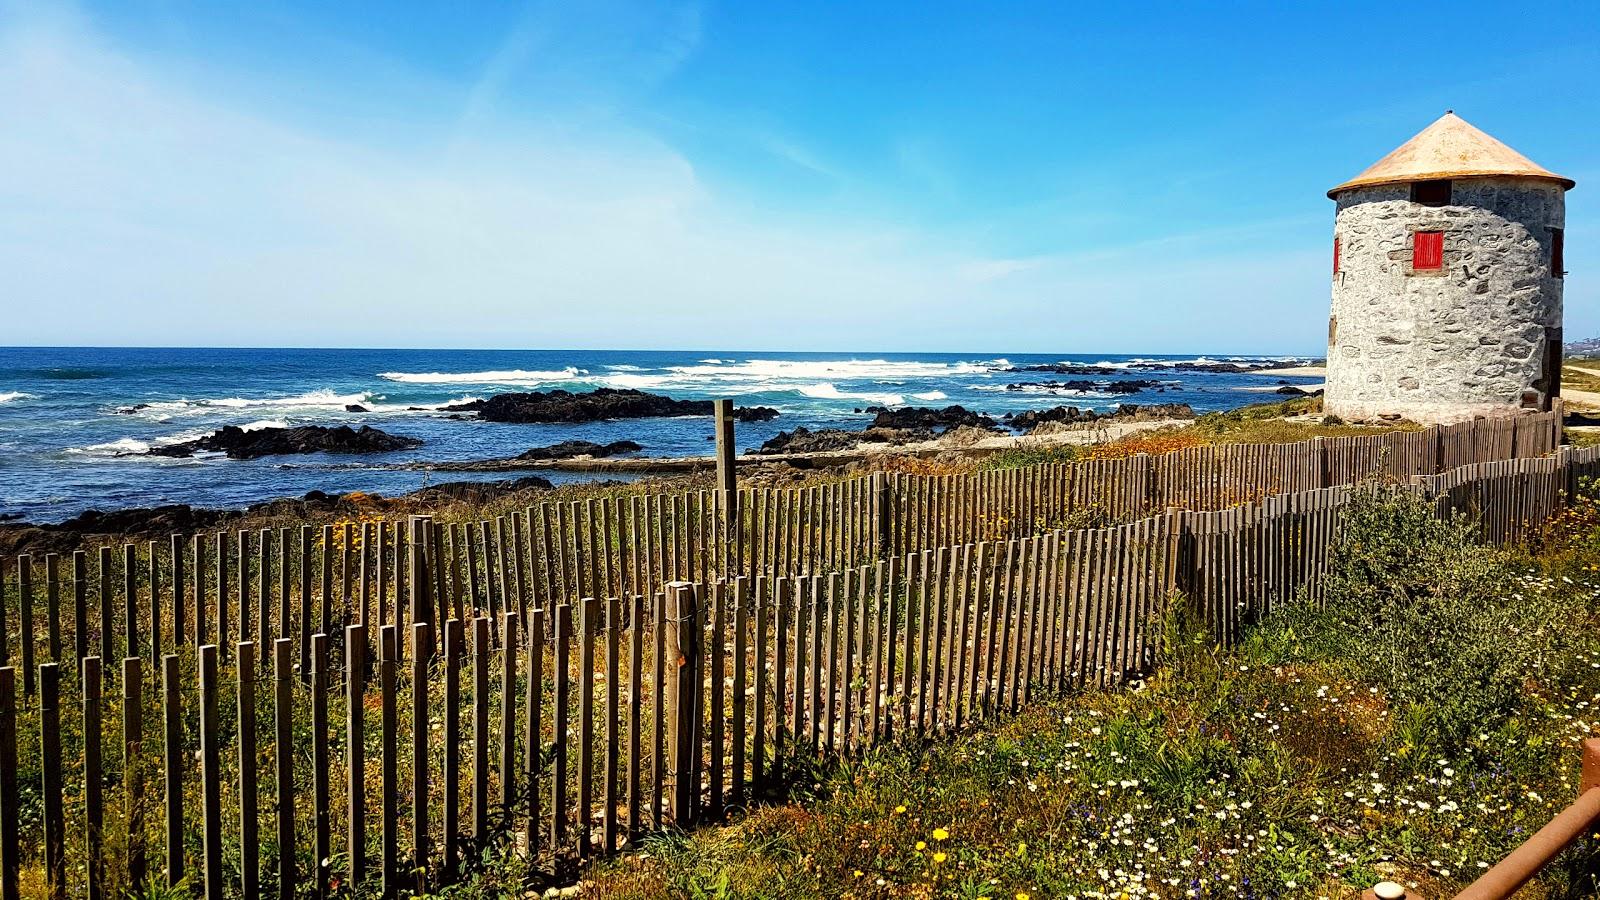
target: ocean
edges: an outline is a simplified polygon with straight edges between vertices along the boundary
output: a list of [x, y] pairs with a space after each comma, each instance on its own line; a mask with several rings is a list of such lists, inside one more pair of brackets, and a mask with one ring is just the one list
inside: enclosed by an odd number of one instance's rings
[[[177, 503], [228, 508], [315, 490], [399, 494], [445, 480], [512, 477], [392, 469], [393, 463], [500, 458], [564, 440], [637, 441], [647, 456], [709, 455], [711, 451], [709, 418], [650, 419], [568, 425], [511, 425], [448, 417], [440, 407], [495, 393], [552, 389], [633, 388], [689, 399], [733, 397], [737, 404], [775, 406], [782, 414], [773, 421], [737, 426], [740, 452], [797, 426], [863, 428], [871, 417], [857, 411], [870, 405], [963, 406], [995, 415], [1064, 404], [1103, 410], [1121, 403], [1187, 403], [1204, 412], [1273, 398], [1246, 388], [1277, 385], [1277, 376], [1134, 368], [1140, 362], [1237, 362], [1260, 366], [1307, 361], [1296, 357], [1143, 357], [1120, 355], [1044, 355], [757, 353], [733, 351], [551, 351], [126, 348], [0, 348], [0, 518], [54, 523], [83, 512]], [[198, 437], [227, 424], [250, 428], [302, 424], [370, 425], [425, 442], [415, 450], [370, 456], [284, 456], [244, 461], [214, 455], [179, 460], [141, 455], [151, 447]], [[1102, 391], [1007, 390], [1007, 384], [1082, 378], [1006, 369], [1054, 361], [1109, 366], [1120, 372], [1098, 380], [1160, 379], [1163, 388], [1127, 396]], [[596, 476], [541, 471], [555, 482]], [[1315, 379], [1284, 378], [1306, 385]]]

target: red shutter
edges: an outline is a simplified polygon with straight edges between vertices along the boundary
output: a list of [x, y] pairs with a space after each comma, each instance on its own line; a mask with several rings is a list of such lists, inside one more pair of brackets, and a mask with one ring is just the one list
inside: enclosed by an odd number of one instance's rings
[[1413, 270], [1420, 270], [1438, 269], [1442, 267], [1443, 232], [1434, 231], [1430, 232], [1419, 231], [1414, 234], [1414, 241]]
[[1337, 275], [1340, 271], [1340, 259], [1341, 243], [1340, 238], [1336, 236], [1334, 240], [1333, 249], [1333, 274]]

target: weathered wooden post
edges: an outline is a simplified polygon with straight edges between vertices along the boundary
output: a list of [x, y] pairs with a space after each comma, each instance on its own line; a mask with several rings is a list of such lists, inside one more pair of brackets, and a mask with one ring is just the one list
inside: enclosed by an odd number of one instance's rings
[[695, 823], [698, 797], [698, 785], [693, 777], [698, 757], [697, 737], [701, 691], [701, 631], [697, 587], [691, 583], [673, 582], [667, 589], [665, 659], [670, 668], [665, 686], [670, 730], [668, 740], [671, 785], [670, 808], [674, 823], [682, 829]]
[[733, 401], [729, 399], [713, 400], [713, 411], [715, 423], [716, 469], [716, 481], [718, 493], [718, 507], [720, 511], [725, 565], [724, 574], [729, 576], [742, 572], [739, 498], [737, 488]]

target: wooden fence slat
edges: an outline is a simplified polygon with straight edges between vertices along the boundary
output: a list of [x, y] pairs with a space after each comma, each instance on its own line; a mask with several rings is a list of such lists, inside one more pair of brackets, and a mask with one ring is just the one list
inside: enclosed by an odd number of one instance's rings
[[[105, 873], [102, 734], [102, 666], [100, 657], [83, 657], [80, 664], [80, 682], [82, 705], [82, 739], [85, 864], [88, 900], [100, 900], [104, 895], [104, 879]], [[220, 887], [211, 891], [208, 881], [207, 898], [220, 897]], [[0, 815], [8, 815], [11, 811], [0, 801]], [[0, 750], [0, 765], [4, 765], [4, 753]]]
[[19, 837], [20, 809], [20, 793], [17, 775], [18, 767], [15, 669], [10, 666], [0, 667], [0, 900], [20, 900], [20, 880], [21, 862]]
[[[222, 900], [224, 881], [222, 835], [221, 770], [221, 737], [218, 716], [218, 654], [216, 645], [207, 644], [200, 647], [198, 665], [201, 709], [200, 728], [202, 800], [202, 893], [206, 900]], [[203, 571], [196, 559], [196, 571]]]
[[68, 891], [63, 786], [63, 762], [60, 727], [59, 664], [52, 662], [39, 664], [40, 732], [41, 740], [40, 759], [45, 873], [49, 896], [54, 900], [65, 900]]
[[[594, 773], [593, 764], [594, 742], [594, 651], [599, 609], [598, 602], [595, 597], [583, 597], [580, 606], [578, 724], [578, 802], [576, 836], [579, 859], [587, 858], [593, 851], [591, 830]], [[588, 586], [595, 586], [592, 579]]]
[[682, 829], [696, 824], [699, 789], [694, 777], [699, 755], [697, 736], [701, 690], [701, 620], [696, 585], [677, 581], [668, 586], [666, 616], [668, 628], [665, 655], [671, 660], [673, 668], [666, 681], [671, 730], [669, 739], [672, 783], [670, 810], [674, 823]]
[[[345, 690], [346, 712], [345, 728], [346, 780], [346, 848], [348, 881], [354, 887], [363, 883], [366, 871], [365, 784], [366, 766], [365, 743], [365, 686], [367, 641], [365, 624], [354, 624], [345, 626]], [[244, 666], [244, 658], [241, 654], [240, 665]]]
[[[398, 645], [398, 630], [395, 625], [383, 624], [380, 628], [378, 674], [380, 698], [380, 889], [385, 896], [393, 896], [400, 888], [398, 861], [398, 808], [397, 744], [398, 722], [396, 693]], [[380, 540], [385, 530], [379, 529]]]
[[274, 745], [277, 836], [276, 844], [279, 900], [293, 900], [297, 880], [295, 854], [296, 833], [294, 795], [293, 702], [293, 681], [292, 658], [294, 642], [286, 637], [280, 637], [273, 643], [274, 717], [275, 734]]
[[[415, 891], [425, 893], [433, 881], [430, 863], [431, 850], [429, 805], [430, 797], [430, 716], [429, 675], [433, 654], [433, 626], [427, 621], [412, 621], [411, 626], [412, 755], [411, 774], [411, 818], [412, 832], [411, 865], [415, 875]], [[423, 567], [414, 561], [411, 572], [414, 597], [418, 602], [413, 607], [414, 612], [427, 616], [427, 582]], [[421, 526], [413, 529], [413, 554], [421, 552], [426, 532]], [[321, 638], [325, 655], [325, 636], [319, 635], [314, 640]], [[324, 839], [319, 830], [319, 841]]]
[[608, 854], [616, 852], [618, 844], [618, 819], [620, 751], [620, 647], [622, 636], [620, 618], [620, 600], [614, 596], [608, 596], [605, 602], [604, 636], [605, 640], [605, 742], [602, 797], [603, 809], [603, 851]]
[[[258, 796], [255, 688], [257, 644], [244, 640], [236, 646], [237, 766], [238, 772], [238, 805], [240, 828], [240, 896], [252, 900], [259, 896], [260, 876], [259, 868], [260, 846], [258, 835]], [[352, 853], [352, 866], [359, 857]]]
[[176, 653], [162, 656], [164, 741], [163, 745], [166, 840], [166, 879], [168, 887], [175, 886], [184, 880], [185, 872], [184, 835], [184, 771], [187, 754], [184, 748], [184, 737], [179, 657]]
[[491, 735], [489, 710], [491, 637], [488, 618], [479, 615], [472, 620], [473, 635], [472, 640], [473, 675], [472, 694], [473, 720], [472, 828], [471, 834], [474, 845], [481, 848], [488, 837], [490, 795], [489, 790], [490, 745]]
[[444, 623], [443, 669], [442, 780], [442, 836], [443, 840], [440, 879], [445, 884], [453, 883], [458, 874], [460, 843], [459, 797], [460, 775], [460, 662], [463, 637], [463, 624], [460, 619], [449, 618]]
[[627, 801], [628, 817], [625, 837], [630, 846], [637, 840], [641, 832], [642, 801], [641, 786], [642, 709], [643, 637], [645, 626], [644, 597], [633, 592], [628, 622], [630, 643], [629, 660], [629, 705], [627, 789]]

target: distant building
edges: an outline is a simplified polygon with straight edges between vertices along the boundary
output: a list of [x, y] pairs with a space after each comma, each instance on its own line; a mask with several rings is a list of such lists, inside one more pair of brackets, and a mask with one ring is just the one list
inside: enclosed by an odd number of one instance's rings
[[1559, 392], [1562, 353], [1564, 193], [1576, 183], [1542, 167], [1449, 112], [1359, 175], [1327, 192], [1337, 202], [1325, 410], [1353, 421], [1402, 418], [1431, 424], [1549, 409]]

